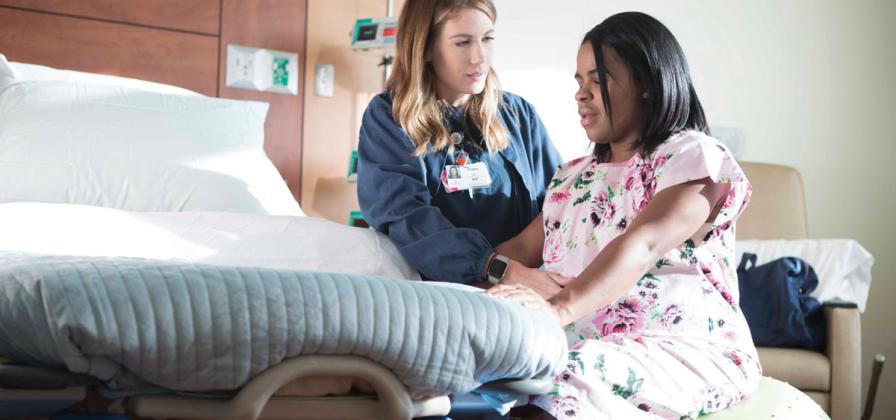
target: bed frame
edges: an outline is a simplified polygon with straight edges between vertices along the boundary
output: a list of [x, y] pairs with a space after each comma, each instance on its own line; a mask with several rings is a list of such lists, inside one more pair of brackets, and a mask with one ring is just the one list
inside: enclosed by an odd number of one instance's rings
[[[60, 369], [53, 369], [25, 366], [9, 360], [0, 360], [0, 405], [38, 401], [50, 412], [65, 409], [75, 403], [79, 405], [75, 411], [122, 413], [136, 418], [231, 419], [375, 419], [394, 420], [447, 415], [451, 410], [451, 400], [447, 395], [412, 399], [406, 388], [391, 371], [368, 359], [356, 356], [307, 355], [289, 359], [261, 373], [233, 395], [186, 393], [136, 395], [115, 400], [108, 400], [97, 396], [94, 390], [99, 384], [94, 378]], [[295, 380], [322, 376], [345, 377], [366, 381], [374, 392], [358, 392], [345, 395], [310, 397], [276, 396], [275, 392]], [[529, 395], [548, 393], [552, 386], [551, 380], [502, 380], [483, 385], [480, 390], [519, 395], [518, 404], [526, 404]], [[489, 409], [481, 405], [473, 409]]]

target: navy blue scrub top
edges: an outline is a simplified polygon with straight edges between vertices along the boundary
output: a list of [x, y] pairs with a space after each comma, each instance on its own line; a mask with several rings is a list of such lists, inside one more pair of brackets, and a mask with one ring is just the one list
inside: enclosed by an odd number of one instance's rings
[[531, 104], [518, 96], [505, 92], [499, 114], [509, 141], [508, 147], [492, 156], [480, 144], [481, 135], [472, 124], [464, 124], [462, 111], [456, 108], [445, 117], [449, 132], [463, 133], [463, 149], [470, 154], [471, 163], [484, 162], [493, 182], [487, 187], [473, 190], [472, 198], [466, 189], [448, 194], [440, 178], [444, 166], [452, 164], [457, 153], [428, 149], [425, 157], [415, 156], [413, 141], [392, 118], [391, 95], [385, 91], [374, 98], [366, 109], [360, 130], [358, 172], [358, 196], [364, 220], [374, 228], [388, 235], [408, 262], [425, 277], [439, 281], [470, 283], [481, 281], [486, 262], [494, 247], [518, 234], [540, 213], [547, 185], [561, 161], [540, 119]]

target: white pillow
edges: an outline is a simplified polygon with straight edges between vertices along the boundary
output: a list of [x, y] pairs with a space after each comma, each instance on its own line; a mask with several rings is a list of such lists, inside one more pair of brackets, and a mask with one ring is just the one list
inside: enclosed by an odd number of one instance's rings
[[8, 62], [4, 55], [0, 53], [0, 93], [5, 88], [17, 82], [30, 81], [65, 81], [127, 87], [162, 93], [196, 96], [203, 96], [196, 92], [176, 86], [130, 78], [67, 70], [61, 70], [45, 66], [25, 63]]
[[737, 240], [735, 247], [738, 266], [744, 252], [757, 254], [757, 264], [763, 264], [782, 257], [799, 257], [813, 267], [818, 277], [819, 282], [818, 287], [810, 294], [823, 303], [837, 298], [857, 304], [860, 311], [864, 312], [871, 282], [871, 268], [874, 262], [874, 257], [856, 241], [847, 239], [827, 239], [815, 240], [808, 239], [804, 240]]
[[15, 70], [13, 70], [3, 54], [0, 54], [0, 92], [8, 86], [14, 83], [19, 78]]
[[13, 84], [0, 93], [0, 202], [25, 201], [82, 204], [138, 211], [220, 211], [288, 215], [302, 215], [301, 210], [280, 175], [263, 151], [264, 123], [268, 107], [267, 103], [229, 100], [208, 97], [163, 94], [125, 87], [54, 81], [26, 81]]

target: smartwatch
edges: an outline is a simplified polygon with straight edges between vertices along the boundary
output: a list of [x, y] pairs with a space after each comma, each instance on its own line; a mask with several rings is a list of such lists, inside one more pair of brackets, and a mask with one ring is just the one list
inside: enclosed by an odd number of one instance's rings
[[497, 285], [505, 275], [508, 267], [508, 263], [509, 259], [507, 257], [500, 254], [496, 254], [489, 263], [487, 270], [489, 284]]

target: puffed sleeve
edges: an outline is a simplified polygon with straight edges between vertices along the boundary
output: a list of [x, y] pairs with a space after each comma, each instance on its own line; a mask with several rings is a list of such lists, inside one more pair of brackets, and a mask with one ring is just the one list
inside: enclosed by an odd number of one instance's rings
[[720, 206], [713, 222], [713, 230], [708, 234], [717, 234], [730, 228], [732, 224], [747, 206], [752, 192], [751, 186], [740, 166], [727, 148], [719, 141], [702, 133], [690, 131], [679, 134], [658, 147], [655, 153], [651, 154], [653, 160], [647, 164], [652, 165], [656, 176], [656, 192], [687, 182], [708, 178], [715, 183], [726, 184], [728, 188], [724, 201]]

